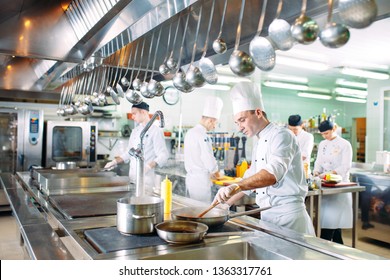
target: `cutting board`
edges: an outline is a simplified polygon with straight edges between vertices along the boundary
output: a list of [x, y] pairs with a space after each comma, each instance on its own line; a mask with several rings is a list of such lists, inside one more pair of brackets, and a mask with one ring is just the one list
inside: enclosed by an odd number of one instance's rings
[[348, 182], [332, 183], [328, 183], [322, 182], [321, 185], [323, 187], [334, 187], [332, 188], [342, 187], [353, 186], [357, 186], [357, 183], [352, 182]]
[[242, 178], [238, 177], [237, 177], [224, 176], [217, 180], [213, 180], [213, 183], [217, 185], [224, 186], [225, 186], [236, 183], [242, 180]]

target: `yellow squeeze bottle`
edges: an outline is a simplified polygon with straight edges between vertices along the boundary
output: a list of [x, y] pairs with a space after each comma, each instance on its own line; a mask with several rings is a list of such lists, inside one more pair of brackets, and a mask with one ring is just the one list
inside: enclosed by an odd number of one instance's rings
[[166, 178], [162, 181], [161, 186], [161, 197], [164, 201], [164, 214], [169, 214], [171, 213], [172, 205], [172, 182], [168, 179], [167, 175]]

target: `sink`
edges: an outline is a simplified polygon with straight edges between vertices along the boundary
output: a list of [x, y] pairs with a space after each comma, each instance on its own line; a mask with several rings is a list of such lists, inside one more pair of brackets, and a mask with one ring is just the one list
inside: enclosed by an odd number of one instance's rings
[[278, 254], [267, 250], [256, 245], [250, 242], [244, 241], [240, 241], [240, 242], [224, 244], [216, 246], [203, 247], [199, 248], [159, 254], [159, 255], [141, 258], [145, 260], [159, 260], [157, 259], [166, 260], [222, 260], [220, 259], [229, 260], [278, 260], [289, 259], [284, 256]]

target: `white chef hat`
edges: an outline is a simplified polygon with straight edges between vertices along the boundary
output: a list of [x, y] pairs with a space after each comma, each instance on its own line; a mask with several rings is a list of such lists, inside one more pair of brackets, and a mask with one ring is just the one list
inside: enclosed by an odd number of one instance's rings
[[260, 90], [257, 84], [250, 82], [239, 82], [232, 88], [230, 92], [230, 96], [232, 101], [233, 113], [235, 115], [241, 112], [250, 110], [254, 110], [258, 108], [264, 111], [264, 107]]
[[213, 96], [207, 96], [204, 105], [203, 113], [202, 116], [214, 118], [219, 119], [220, 117], [223, 105], [223, 102], [221, 98]]

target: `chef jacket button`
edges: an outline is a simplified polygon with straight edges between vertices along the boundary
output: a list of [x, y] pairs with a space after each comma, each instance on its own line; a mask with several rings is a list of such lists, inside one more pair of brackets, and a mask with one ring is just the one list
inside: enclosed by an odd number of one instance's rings
[[261, 159], [264, 161], [264, 158]]
[[265, 194], [265, 192], [261, 192], [264, 194]]
[[267, 142], [267, 140], [264, 141]]
[[257, 162], [257, 160], [254, 161]]

